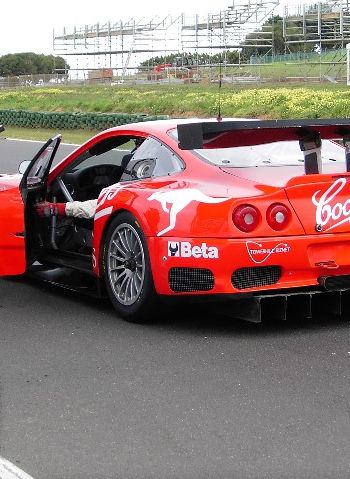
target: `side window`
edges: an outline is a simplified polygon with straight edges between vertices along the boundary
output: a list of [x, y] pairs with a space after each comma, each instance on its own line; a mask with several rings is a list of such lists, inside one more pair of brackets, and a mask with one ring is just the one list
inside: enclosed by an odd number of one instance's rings
[[98, 197], [102, 189], [120, 181], [126, 165], [130, 160], [132, 153], [135, 149], [144, 139], [140, 137], [120, 135], [116, 135], [102, 139], [80, 154], [62, 173], [57, 186], [57, 191], [62, 190], [62, 182], [74, 200], [83, 201]]
[[114, 165], [121, 166], [124, 156], [132, 151], [135, 147], [135, 139], [122, 136], [118, 137], [110, 137], [97, 143], [78, 157], [74, 163], [74, 170], [83, 169], [91, 166], [108, 165]]
[[159, 141], [151, 137], [149, 137], [136, 149], [122, 176], [121, 181], [127, 181], [144, 179], [154, 177], [168, 176], [178, 172], [184, 169], [184, 166], [180, 159], [169, 149]]

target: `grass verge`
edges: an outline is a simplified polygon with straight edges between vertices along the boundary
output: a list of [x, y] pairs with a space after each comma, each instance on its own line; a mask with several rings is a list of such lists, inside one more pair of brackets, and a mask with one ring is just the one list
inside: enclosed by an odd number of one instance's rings
[[59, 131], [51, 129], [34, 129], [28, 128], [10, 127], [6, 127], [5, 132], [1, 134], [1, 137], [4, 137], [16, 139], [32, 140], [41, 141], [45, 141], [49, 138], [59, 133], [62, 135], [62, 142], [72, 144], [81, 144], [93, 136], [97, 133], [97, 131], [83, 130], [63, 130]]
[[211, 117], [217, 115], [220, 102], [222, 115], [226, 117], [281, 118], [332, 118], [349, 116], [350, 106], [350, 88], [337, 84], [298, 86], [293, 87], [269, 84], [258, 86], [238, 86], [226, 85], [219, 91], [218, 85], [210, 85], [148, 85], [130, 87], [114, 86], [59, 87], [10, 89], [0, 90], [0, 109], [10, 109], [36, 111], [77, 112], [120, 112], [128, 114], [143, 113], [153, 115], [167, 114], [173, 117]]

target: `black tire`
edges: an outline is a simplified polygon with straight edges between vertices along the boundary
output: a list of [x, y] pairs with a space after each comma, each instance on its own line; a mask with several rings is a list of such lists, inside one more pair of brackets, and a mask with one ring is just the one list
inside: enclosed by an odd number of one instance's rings
[[115, 309], [125, 320], [138, 323], [146, 322], [153, 319], [154, 308], [157, 302], [157, 296], [154, 286], [146, 240], [144, 235], [135, 217], [127, 212], [122, 212], [112, 220], [104, 240], [102, 259], [102, 269], [108, 294]]

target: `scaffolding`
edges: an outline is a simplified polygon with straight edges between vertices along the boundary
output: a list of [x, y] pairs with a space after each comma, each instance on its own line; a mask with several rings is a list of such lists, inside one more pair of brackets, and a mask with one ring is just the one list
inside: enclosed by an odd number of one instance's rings
[[246, 43], [259, 49], [273, 49], [273, 28], [265, 26], [262, 33], [261, 26], [272, 15], [281, 0], [233, 0], [227, 9], [215, 14], [188, 16], [184, 15], [146, 18], [133, 18], [112, 23], [89, 25], [69, 29], [65, 28], [58, 34], [54, 32], [53, 45], [55, 53], [65, 58], [70, 67], [70, 76], [87, 78], [88, 72], [94, 70], [101, 71], [109, 68], [122, 79], [137, 70], [141, 62], [156, 56], [164, 56], [172, 53], [197, 59], [199, 53], [209, 53], [222, 52], [225, 59], [225, 52], [231, 49], [241, 49]]
[[328, 47], [341, 46], [343, 49], [350, 40], [350, 0], [330, 0], [326, 3], [320, 2], [307, 5], [300, 5], [296, 8], [286, 6], [283, 18], [283, 31], [287, 47], [294, 44], [311, 44]]
[[325, 80], [334, 83], [346, 80], [346, 75], [347, 53], [346, 44], [350, 42], [350, 0], [330, 0], [327, 2], [322, 2], [300, 5], [297, 7], [290, 7], [286, 6], [283, 17], [283, 33], [285, 41], [286, 51], [291, 51], [297, 47], [299, 51], [317, 52], [320, 59], [304, 63], [304, 77], [311, 79], [317, 63], [319, 70], [318, 76], [320, 81]]

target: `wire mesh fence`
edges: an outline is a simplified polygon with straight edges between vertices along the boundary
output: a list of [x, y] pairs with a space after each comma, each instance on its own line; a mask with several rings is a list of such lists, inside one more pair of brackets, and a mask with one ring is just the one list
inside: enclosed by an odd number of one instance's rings
[[216, 83], [220, 81], [227, 84], [292, 83], [319, 82], [346, 83], [347, 73], [346, 48], [324, 55], [305, 55], [303, 59], [292, 56], [282, 56], [273, 62], [265, 57], [256, 57], [249, 63], [221, 64], [210, 64], [179, 68], [171, 66], [163, 68], [160, 72], [157, 67], [141, 68], [128, 71], [124, 73], [117, 69], [111, 69], [112, 73], [108, 76], [98, 75], [98, 70], [93, 76], [87, 71], [80, 72], [80, 75], [68, 74], [28, 75], [0, 77], [0, 88], [51, 87], [61, 85], [119, 85], [177, 83]]

